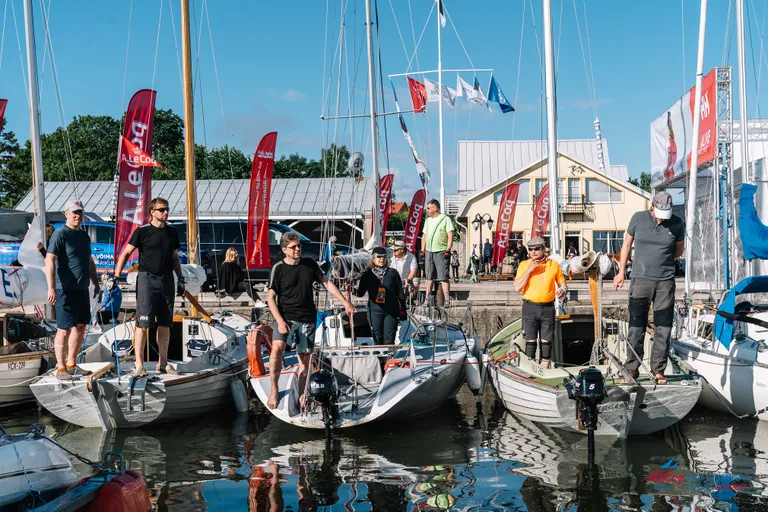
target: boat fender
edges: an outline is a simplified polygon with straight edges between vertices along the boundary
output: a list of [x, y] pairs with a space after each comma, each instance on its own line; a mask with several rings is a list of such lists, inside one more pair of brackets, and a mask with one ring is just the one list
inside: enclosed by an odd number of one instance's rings
[[249, 410], [249, 406], [247, 392], [242, 380], [234, 376], [230, 380], [230, 386], [235, 406], [238, 412], [246, 412]]
[[384, 366], [384, 372], [386, 373], [389, 369], [396, 368], [408, 368], [410, 365], [406, 362], [400, 359], [388, 359]]
[[260, 377], [267, 374], [263, 359], [262, 348], [262, 341], [269, 352], [271, 350], [272, 328], [264, 325], [258, 325], [248, 333], [246, 345], [249, 362], [249, 373], [251, 377]]
[[87, 505], [78, 510], [86, 512], [146, 512], [151, 510], [148, 491], [142, 476], [137, 471], [127, 470], [102, 486], [97, 497]]
[[465, 373], [467, 385], [474, 395], [478, 395], [482, 392], [481, 383], [481, 377], [478, 359], [474, 355], [470, 354], [466, 356], [465, 364]]

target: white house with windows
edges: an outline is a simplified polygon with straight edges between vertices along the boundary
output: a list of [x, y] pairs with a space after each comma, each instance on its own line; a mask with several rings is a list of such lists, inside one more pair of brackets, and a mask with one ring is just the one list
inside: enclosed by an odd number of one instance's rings
[[[454, 214], [464, 233], [468, 258], [475, 244], [480, 249], [486, 239], [493, 240], [498, 222], [499, 202], [505, 188], [510, 182], [520, 185], [512, 232], [512, 239], [527, 241], [530, 237], [533, 225], [533, 211], [538, 193], [547, 182], [546, 141], [481, 142], [462, 142], [459, 147], [459, 194], [448, 199], [448, 212]], [[629, 183], [626, 166], [611, 166], [607, 156], [607, 141], [603, 141], [605, 172], [601, 172], [596, 140], [562, 141], [559, 146], [558, 169], [559, 173], [558, 192], [562, 246], [565, 253], [572, 244], [580, 253], [591, 249], [614, 253], [620, 250], [625, 230], [633, 213], [650, 207], [650, 194]], [[471, 222], [477, 218], [484, 220], [476, 229]], [[492, 220], [492, 227], [488, 229], [488, 220]]]

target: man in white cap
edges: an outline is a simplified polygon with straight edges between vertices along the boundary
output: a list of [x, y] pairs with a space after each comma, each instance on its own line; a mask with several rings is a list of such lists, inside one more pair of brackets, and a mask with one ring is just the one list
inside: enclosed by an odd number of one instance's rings
[[418, 264], [414, 255], [407, 250], [406, 244], [402, 241], [396, 241], [393, 245], [393, 250], [394, 256], [391, 261], [390, 266], [399, 272], [406, 294], [414, 294], [418, 288], [418, 280], [414, 281], [418, 272]]
[[94, 284], [96, 297], [98, 295], [100, 286], [95, 264], [91, 256], [91, 242], [88, 233], [80, 228], [84, 215], [82, 202], [70, 199], [65, 206], [66, 223], [51, 234], [46, 256], [46, 278], [48, 286], [48, 301], [56, 309], [57, 329], [54, 344], [58, 370], [57, 375], [58, 380], [71, 380], [76, 367], [76, 358], [82, 345], [86, 328], [91, 320], [89, 289], [89, 279]]
[[667, 363], [673, 318], [675, 291], [675, 259], [683, 255], [684, 249], [685, 226], [681, 218], [672, 215], [672, 198], [666, 191], [655, 193], [650, 209], [638, 212], [632, 217], [624, 237], [618, 272], [614, 279], [614, 286], [616, 290], [623, 286], [627, 260], [634, 245], [635, 249], [629, 295], [629, 309], [630, 315], [628, 341], [632, 348], [625, 364], [629, 373], [636, 378], [639, 374], [638, 370], [644, 354], [644, 341], [651, 301], [654, 307], [654, 338], [651, 356], [651, 370], [658, 384], [667, 383], [664, 373]]

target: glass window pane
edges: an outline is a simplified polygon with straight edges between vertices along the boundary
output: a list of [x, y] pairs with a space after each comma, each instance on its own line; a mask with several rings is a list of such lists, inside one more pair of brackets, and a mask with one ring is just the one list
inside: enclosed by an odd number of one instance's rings
[[107, 244], [114, 244], [114, 237], [113, 239], [114, 232], [114, 228], [106, 226], [95, 226], [96, 236], [96, 243]]
[[[514, 183], [519, 185], [519, 189], [518, 198], [517, 204], [530, 204], [530, 179], [522, 179], [515, 182]], [[502, 195], [504, 191], [504, 187], [494, 193], [493, 198], [493, 204], [498, 205]]]
[[572, 178], [568, 180], [568, 203], [581, 203], [580, 190], [580, 180], [576, 178]]
[[622, 202], [622, 192], [619, 190], [595, 178], [586, 178], [586, 194], [588, 202], [597, 203]]
[[609, 254], [620, 252], [624, 236], [624, 231], [593, 231], [593, 250]]

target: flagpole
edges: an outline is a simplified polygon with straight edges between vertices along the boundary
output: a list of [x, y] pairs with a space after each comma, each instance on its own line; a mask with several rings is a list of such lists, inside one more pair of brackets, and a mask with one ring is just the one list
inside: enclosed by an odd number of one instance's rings
[[[439, 142], [440, 164], [440, 203], [443, 211], [447, 211], [447, 206], [445, 203], [445, 189], [444, 166], [444, 150], [443, 127], [442, 71], [441, 48], [441, 20], [438, 12], [437, 21], [438, 62], [438, 89], [440, 97], [438, 109], [439, 111]], [[438, 11], [439, 11], [441, 0], [435, 0], [438, 4]]]
[[543, 0], [544, 41], [545, 51], [545, 76], [547, 112], [548, 158], [549, 207], [551, 231], [550, 242], [551, 254], [560, 255], [561, 242], [560, 237], [558, 191], [558, 171], [556, 89], [554, 67], [553, 40], [551, 0]]
[[[380, 182], [378, 155], [377, 125], [376, 116], [376, 97], [375, 78], [374, 57], [372, 27], [371, 0], [366, 0], [366, 15], [368, 63], [369, 105], [370, 128], [371, 132], [373, 173], [372, 174], [374, 184], [375, 198], [373, 209], [373, 224], [372, 235], [373, 245], [370, 249], [374, 246], [379, 245], [381, 241], [381, 229], [379, 213], [379, 180]], [[371, 246], [371, 240], [365, 247]]]

